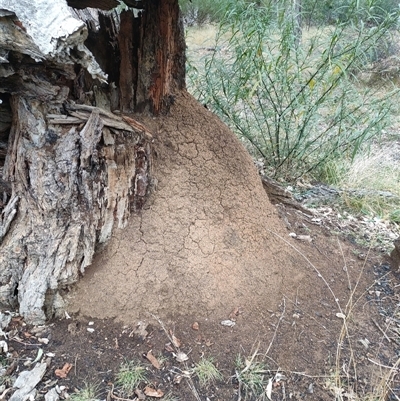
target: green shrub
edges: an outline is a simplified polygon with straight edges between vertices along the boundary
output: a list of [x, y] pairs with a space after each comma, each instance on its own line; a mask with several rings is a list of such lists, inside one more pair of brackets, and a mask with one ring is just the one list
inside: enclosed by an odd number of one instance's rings
[[[397, 13], [399, 8], [398, 0], [328, 0], [324, 1], [318, 0], [300, 0], [304, 23], [309, 26], [333, 24], [350, 20], [362, 20], [366, 23], [375, 24], [376, 20], [381, 21], [390, 13]], [[219, 21], [223, 18], [226, 8], [233, 5], [227, 0], [180, 0], [181, 9], [186, 23], [190, 25]], [[264, 0], [246, 0], [241, 2], [247, 5], [251, 4], [261, 8], [268, 7], [272, 4], [272, 11], [277, 18], [282, 9], [290, 9], [293, 4], [293, 0], [282, 0], [278, 1]]]
[[393, 98], [397, 90], [387, 92], [383, 95], [373, 87], [365, 88], [357, 83], [357, 74], [371, 59], [370, 54], [397, 23], [397, 15], [388, 16], [376, 26], [370, 26], [352, 21], [302, 32], [298, 32], [298, 18], [285, 8], [277, 9], [279, 3], [264, 1], [262, 5], [240, 1], [231, 2], [221, 23], [215, 49], [205, 61], [203, 77], [201, 69], [188, 69], [190, 90], [204, 103], [219, 115], [244, 141], [253, 155], [263, 159], [269, 175], [295, 180], [302, 176], [312, 174], [317, 177], [329, 162], [338, 157], [352, 159], [367, 141], [378, 135], [389, 120]]
[[308, 26], [314, 25], [333, 24], [340, 22], [344, 22], [353, 19], [363, 19], [365, 23], [370, 23], [374, 24], [376, 20], [381, 21], [386, 18], [386, 14], [397, 13], [399, 8], [398, 4], [398, 0], [360, 0], [356, 1], [350, 0], [329, 0], [325, 1], [315, 0], [302, 0], [302, 8], [304, 15], [304, 20]]

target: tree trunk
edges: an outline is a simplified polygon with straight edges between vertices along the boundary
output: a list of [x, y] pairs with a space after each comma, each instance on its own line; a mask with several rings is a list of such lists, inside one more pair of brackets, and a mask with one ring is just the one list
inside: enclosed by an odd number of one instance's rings
[[[0, 166], [2, 170], [0, 177], [0, 303], [18, 308], [29, 323], [40, 324], [62, 306], [62, 291], [77, 280], [91, 262], [97, 246], [109, 239], [115, 227], [124, 227], [130, 214], [141, 210], [151, 188], [151, 133], [137, 121], [132, 112], [166, 112], [173, 101], [174, 93], [184, 87], [185, 58], [183, 32], [179, 16], [178, 0], [132, 1], [128, 3], [144, 8], [106, 14], [92, 10], [72, 10], [61, 0], [49, 3], [43, 0], [12, 2], [0, 0]], [[72, 6], [96, 6], [106, 9], [115, 4], [112, 0], [78, 2], [70, 0]]]

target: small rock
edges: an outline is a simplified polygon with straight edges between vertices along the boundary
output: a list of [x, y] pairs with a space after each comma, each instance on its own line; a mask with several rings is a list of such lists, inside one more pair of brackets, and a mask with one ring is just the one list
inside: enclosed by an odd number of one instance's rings
[[59, 399], [59, 394], [57, 392], [56, 388], [52, 388], [52, 389], [48, 391], [45, 395], [45, 401], [58, 401]]
[[223, 320], [222, 322], [221, 320], [221, 325], [229, 327], [231, 327], [235, 326], [236, 322], [235, 322], [231, 320]]
[[297, 239], [303, 241], [312, 242], [312, 239], [310, 235], [299, 235], [298, 234]]

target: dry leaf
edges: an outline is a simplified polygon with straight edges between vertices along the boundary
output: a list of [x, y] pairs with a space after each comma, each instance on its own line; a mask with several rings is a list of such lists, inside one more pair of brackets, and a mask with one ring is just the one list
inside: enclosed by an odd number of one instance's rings
[[56, 369], [55, 371], [55, 375], [60, 378], [66, 378], [73, 365], [69, 363], [65, 363], [62, 369]]
[[189, 359], [187, 355], [188, 354], [186, 354], [182, 352], [178, 352], [177, 354], [174, 354], [175, 358], [176, 358], [177, 362], [183, 362], [188, 360]]
[[160, 363], [154, 355], [152, 355], [152, 350], [151, 350], [147, 353], [146, 357], [155, 368], [159, 370], [161, 367]]
[[198, 322], [194, 322], [192, 325], [192, 329], [195, 330], [199, 330], [199, 323]]
[[177, 348], [179, 348], [181, 345], [181, 341], [176, 337], [175, 336], [171, 330], [170, 331], [171, 338], [173, 345]]
[[142, 338], [143, 340], [148, 336], [149, 332], [147, 331], [148, 323], [144, 321], [139, 321], [137, 324], [136, 329], [133, 330], [129, 335], [129, 337], [134, 337], [132, 336], [136, 335]]
[[171, 343], [169, 343], [165, 345], [165, 350], [169, 352], [173, 352], [175, 351], [174, 349], [171, 345]]
[[160, 389], [156, 390], [150, 387], [146, 386], [144, 390], [144, 394], [149, 397], [160, 398], [164, 396], [164, 391], [163, 393]]

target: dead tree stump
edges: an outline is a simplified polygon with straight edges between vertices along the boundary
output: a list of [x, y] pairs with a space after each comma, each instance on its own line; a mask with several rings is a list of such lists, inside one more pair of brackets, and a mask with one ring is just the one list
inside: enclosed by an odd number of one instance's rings
[[[128, 1], [139, 9], [104, 14], [95, 10], [76, 10], [69, 8], [64, 0], [49, 2], [42, 0], [12, 3], [0, 1], [0, 184], [0, 292], [0, 302], [14, 307], [19, 306], [19, 310], [29, 323], [40, 324], [62, 306], [62, 291], [77, 280], [91, 262], [97, 245], [108, 241], [115, 227], [124, 227], [130, 214], [141, 209], [149, 192], [151, 181], [151, 133], [136, 120], [135, 111], [160, 113], [168, 109], [174, 91], [183, 88], [185, 63], [183, 34], [177, 0]], [[119, 4], [113, 0], [79, 2], [71, 0], [71, 5], [107, 9]]]

